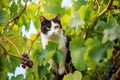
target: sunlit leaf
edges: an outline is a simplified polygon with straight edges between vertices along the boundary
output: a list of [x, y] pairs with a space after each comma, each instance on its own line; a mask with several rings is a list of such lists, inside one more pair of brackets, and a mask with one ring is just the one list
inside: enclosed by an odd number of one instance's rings
[[3, 0], [5, 1], [1, 0], [0, 3], [1, 4], [5, 7], [9, 7], [10, 3], [10, 1], [8, 0]]
[[13, 16], [17, 15], [18, 9], [18, 7], [16, 3], [15, 2], [14, 0], [13, 3], [12, 3], [10, 8], [11, 12], [12, 17]]
[[16, 31], [18, 30], [18, 25], [14, 24], [13, 28], [12, 29]]
[[86, 66], [85, 61], [84, 63], [83, 56], [84, 54], [86, 49], [81, 47], [84, 45], [82, 44], [84, 43], [82, 38], [76, 38], [72, 40], [70, 44], [70, 47], [72, 60], [73, 65], [75, 66], [77, 70], [85, 70]]
[[0, 27], [1, 25], [6, 23], [8, 18], [8, 13], [6, 11], [0, 10]]
[[76, 70], [73, 74], [71, 73], [68, 74], [64, 76], [63, 80], [82, 80], [82, 76], [81, 72], [77, 71]]
[[45, 61], [47, 64], [50, 59], [51, 58], [54, 56], [55, 52], [56, 51], [52, 51], [48, 52], [48, 53], [45, 58]]
[[105, 43], [109, 40], [110, 41], [112, 41], [118, 38], [120, 38], [120, 26], [118, 24], [112, 23], [111, 23], [107, 24], [107, 26], [108, 28], [105, 29], [103, 33], [104, 33], [103, 39], [102, 42]]
[[[108, 48], [110, 47], [109, 44], [103, 47], [101, 43], [102, 42], [98, 40], [94, 40], [90, 46], [89, 44], [85, 52], [84, 59], [87, 65], [93, 68], [96, 68], [94, 67], [98, 64], [96, 63], [99, 63], [99, 61], [105, 58], [107, 54], [106, 53]], [[87, 39], [90, 40], [92, 39]]]
[[79, 14], [81, 19], [84, 20], [85, 20], [85, 19], [87, 12], [87, 7], [84, 5], [80, 7]]
[[77, 27], [81, 25], [82, 23], [82, 22], [79, 16], [79, 12], [78, 11], [74, 12], [74, 13], [71, 20], [70, 21], [68, 25], [70, 27]]

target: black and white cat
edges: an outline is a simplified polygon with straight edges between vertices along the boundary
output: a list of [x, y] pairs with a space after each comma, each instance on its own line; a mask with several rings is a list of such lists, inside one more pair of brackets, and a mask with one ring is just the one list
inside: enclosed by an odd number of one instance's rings
[[[65, 36], [64, 37], [64, 32], [62, 28], [62, 26], [60, 22], [60, 14], [59, 14], [54, 18], [50, 19], [46, 19], [44, 16], [40, 16], [41, 28], [41, 33], [42, 45], [43, 49], [46, 49], [46, 46], [48, 43], [50, 41], [58, 43], [59, 47], [58, 45], [59, 49], [62, 49], [64, 52], [63, 57], [63, 59], [60, 63], [58, 67], [56, 63], [56, 62], [52, 57], [49, 61], [49, 63], [51, 67], [52, 68], [56, 71], [55, 72], [61, 75], [65, 72], [65, 63], [68, 57], [70, 57], [69, 50], [68, 51], [70, 38]], [[64, 49], [68, 48], [67, 49], [67, 50]]]

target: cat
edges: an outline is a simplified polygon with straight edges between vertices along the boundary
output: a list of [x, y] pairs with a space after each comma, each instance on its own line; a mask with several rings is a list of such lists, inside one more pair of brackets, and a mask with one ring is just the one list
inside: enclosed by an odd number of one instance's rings
[[57, 15], [57, 16], [51, 19], [47, 19], [43, 16], [40, 16], [41, 28], [41, 35], [42, 45], [43, 49], [46, 49], [46, 45], [48, 45], [48, 42], [51, 41], [57, 43], [58, 43], [59, 47], [58, 45], [58, 48], [63, 50], [64, 52], [63, 56], [63, 60], [58, 64], [60, 65], [57, 65], [55, 60], [52, 58], [48, 61], [50, 65], [51, 68], [55, 70], [56, 74], [60, 74], [61, 75], [65, 73], [65, 63], [68, 62], [68, 61], [70, 58], [69, 43], [71, 39], [69, 38], [71, 37], [66, 36], [68, 37], [64, 36], [64, 29], [63, 31], [62, 26], [60, 20], [60, 14]]

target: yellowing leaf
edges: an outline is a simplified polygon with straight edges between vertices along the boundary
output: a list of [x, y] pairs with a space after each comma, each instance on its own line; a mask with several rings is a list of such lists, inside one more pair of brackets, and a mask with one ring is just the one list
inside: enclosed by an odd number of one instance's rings
[[34, 17], [38, 7], [37, 6], [35, 3], [30, 3], [32, 4], [28, 5], [27, 10], [27, 15], [32, 19], [34, 19]]
[[35, 38], [36, 34], [31, 34], [30, 37], [31, 41], [32, 40]]
[[14, 24], [15, 25], [11, 28], [15, 31], [19, 30], [18, 29], [18, 25]]
[[80, 7], [79, 12], [80, 17], [83, 21], [85, 18], [87, 9], [88, 8], [84, 5]]
[[77, 71], [76, 70], [73, 74], [71, 73], [68, 74], [64, 76], [63, 80], [82, 80], [82, 76], [81, 72]]

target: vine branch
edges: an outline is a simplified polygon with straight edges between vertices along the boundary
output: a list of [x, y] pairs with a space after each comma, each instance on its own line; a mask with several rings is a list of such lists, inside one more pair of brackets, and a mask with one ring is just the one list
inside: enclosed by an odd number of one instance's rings
[[11, 25], [14, 25], [18, 20], [22, 14], [26, 9], [28, 0], [26, 0], [25, 3], [25, 5], [22, 11], [19, 12], [18, 15], [8, 21], [5, 26], [3, 30], [5, 31], [1, 34], [4, 35], [6, 31], [9, 26], [10, 23], [14, 21], [15, 22]]
[[[118, 60], [120, 56], [120, 49], [119, 52], [118, 50], [116, 54], [113, 58], [113, 65], [116, 65]], [[119, 67], [115, 74], [117, 75], [120, 74], [120, 69]]]
[[29, 54], [32, 47], [34, 43], [40, 35], [40, 31], [41, 32], [40, 30], [36, 35], [36, 36], [32, 41], [31, 39], [31, 43], [26, 53], [27, 54]]
[[19, 55], [20, 53], [20, 52], [16, 45], [9, 39], [7, 37], [3, 36], [6, 40], [7, 43], [8, 41], [11, 45], [15, 47], [15, 48]]
[[21, 56], [17, 56], [12, 54], [9, 54], [6, 49], [1, 43], [0, 41], [0, 45], [4, 51], [5, 52], [1, 55], [0, 56], [7, 55], [17, 58], [23, 60], [32, 62], [32, 61], [28, 59]]
[[120, 67], [116, 72], [115, 74], [118, 75], [120, 74]]
[[90, 25], [88, 29], [89, 29], [89, 31], [86, 35], [85, 40], [89, 37], [90, 32], [92, 32], [97, 23], [99, 18], [104, 14], [109, 11], [112, 5], [113, 1], [114, 0], [109, 0], [108, 4], [107, 5], [104, 9], [104, 10], [99, 13], [94, 21], [92, 25]]

